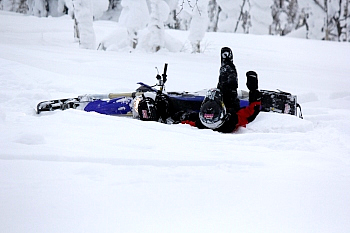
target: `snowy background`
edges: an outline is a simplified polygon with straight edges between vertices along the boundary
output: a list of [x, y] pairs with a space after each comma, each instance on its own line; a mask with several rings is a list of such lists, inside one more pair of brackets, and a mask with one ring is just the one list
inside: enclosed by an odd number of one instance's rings
[[[349, 44], [281, 37], [220, 33], [206, 33], [203, 40], [207, 45], [204, 53], [194, 54], [189, 52], [173, 53], [163, 49], [156, 53], [120, 51], [104, 51], [80, 49], [73, 36], [73, 21], [69, 16], [41, 18], [0, 11], [0, 232], [163, 232], [335, 232], [350, 232], [350, 109], [350, 49]], [[223, 45], [233, 49], [239, 76], [239, 88], [245, 90], [245, 71], [254, 70], [259, 74], [259, 88], [271, 90], [279, 89], [296, 94], [303, 109], [304, 120], [292, 116], [262, 112], [253, 123], [233, 134], [222, 134], [208, 130], [201, 130], [185, 125], [167, 125], [154, 122], [144, 122], [129, 118], [109, 116], [75, 110], [59, 111], [37, 115], [34, 110], [39, 101], [76, 96], [83, 94], [130, 92], [137, 88], [136, 82], [155, 83], [156, 67], [162, 70], [164, 63], [169, 63], [167, 91], [195, 91], [216, 86], [220, 62], [219, 52]], [[97, 21], [93, 24], [98, 44], [119, 26], [115, 21]], [[188, 31], [165, 30], [168, 34], [187, 45]]]
[[95, 20], [110, 20], [122, 23], [127, 26], [130, 37], [136, 38], [136, 34], [148, 24], [148, 27], [155, 24], [160, 27], [191, 31], [190, 38], [192, 44], [201, 39], [205, 31], [229, 32], [264, 35], [288, 35], [294, 37], [322, 40], [343, 41], [350, 42], [350, 0], [0, 0], [0, 10], [16, 12], [41, 17], [58, 17], [64, 15], [69, 15], [76, 18], [79, 23], [86, 22], [86, 16], [91, 15]]

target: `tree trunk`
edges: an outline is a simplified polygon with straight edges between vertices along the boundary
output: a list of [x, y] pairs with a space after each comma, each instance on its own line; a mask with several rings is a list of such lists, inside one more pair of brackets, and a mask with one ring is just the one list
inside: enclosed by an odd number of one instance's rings
[[91, 49], [95, 49], [96, 40], [94, 31], [93, 27], [93, 23], [92, 4], [91, 0], [73, 0], [74, 13], [75, 21], [74, 30], [75, 28], [75, 36], [79, 41], [80, 48]]

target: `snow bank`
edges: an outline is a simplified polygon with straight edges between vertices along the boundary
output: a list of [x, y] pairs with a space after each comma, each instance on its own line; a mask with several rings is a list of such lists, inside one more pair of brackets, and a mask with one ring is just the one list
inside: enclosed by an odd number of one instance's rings
[[269, 113], [261, 112], [258, 118], [246, 127], [250, 130], [257, 133], [292, 133], [299, 132], [304, 133], [313, 130], [313, 125], [310, 121], [296, 117], [291, 115], [287, 115], [275, 113]]
[[[208, 42], [208, 47], [203, 54], [173, 53], [163, 50], [159, 53], [147, 53], [140, 51], [112, 51], [82, 50], [73, 40], [73, 22], [69, 17], [51, 18], [36, 18], [0, 11], [0, 224], [3, 232], [210, 232], [348, 232], [350, 211], [350, 169], [350, 123], [349, 62], [350, 50], [348, 44], [277, 37], [219, 33], [206, 33], [204, 40]], [[33, 109], [40, 101], [95, 93], [130, 92], [137, 88], [136, 82], [155, 83], [156, 66], [160, 71], [166, 61], [169, 65], [168, 72], [167, 91], [196, 91], [216, 86], [220, 63], [220, 48], [230, 46], [235, 54], [240, 89], [245, 89], [245, 71], [257, 70], [261, 89], [280, 89], [297, 95], [303, 110], [304, 120], [292, 116], [261, 112], [253, 123], [233, 134], [222, 134], [209, 130], [200, 130], [187, 125], [168, 125], [75, 110], [59, 111], [37, 115]], [[117, 27], [116, 23], [99, 21], [93, 24], [99, 42]], [[166, 30], [174, 39], [187, 41], [188, 32]]]

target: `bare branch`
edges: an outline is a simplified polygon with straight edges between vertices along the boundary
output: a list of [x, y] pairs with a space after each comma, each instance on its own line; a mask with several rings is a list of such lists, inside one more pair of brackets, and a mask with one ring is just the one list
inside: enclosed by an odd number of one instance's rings
[[318, 0], [314, 0], [314, 1], [316, 4], [317, 5], [324, 11], [326, 12], [326, 8], [320, 3], [319, 2]]
[[[194, 5], [191, 5], [191, 0], [186, 0], [186, 1], [188, 5], [192, 10], [193, 12], [196, 7], [198, 11], [201, 16], [201, 13], [198, 6], [198, 0], [196, 0]], [[180, 8], [179, 12], [176, 14], [179, 15], [181, 13], [184, 8], [185, 0], [181, 0], [183, 1], [179, 4]]]
[[243, 15], [243, 9], [246, 2], [246, 0], [243, 0], [243, 5], [242, 3], [240, 14], [236, 24], [235, 31], [233, 32], [236, 32], [240, 21]]

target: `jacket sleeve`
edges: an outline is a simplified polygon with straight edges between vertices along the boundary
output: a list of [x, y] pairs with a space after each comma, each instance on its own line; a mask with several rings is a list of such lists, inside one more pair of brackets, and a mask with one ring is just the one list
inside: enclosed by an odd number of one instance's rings
[[241, 109], [237, 112], [238, 120], [237, 127], [240, 126], [245, 126], [249, 123], [253, 121], [259, 113], [260, 111], [261, 105], [261, 101], [254, 101], [256, 102], [252, 102], [246, 107]]

